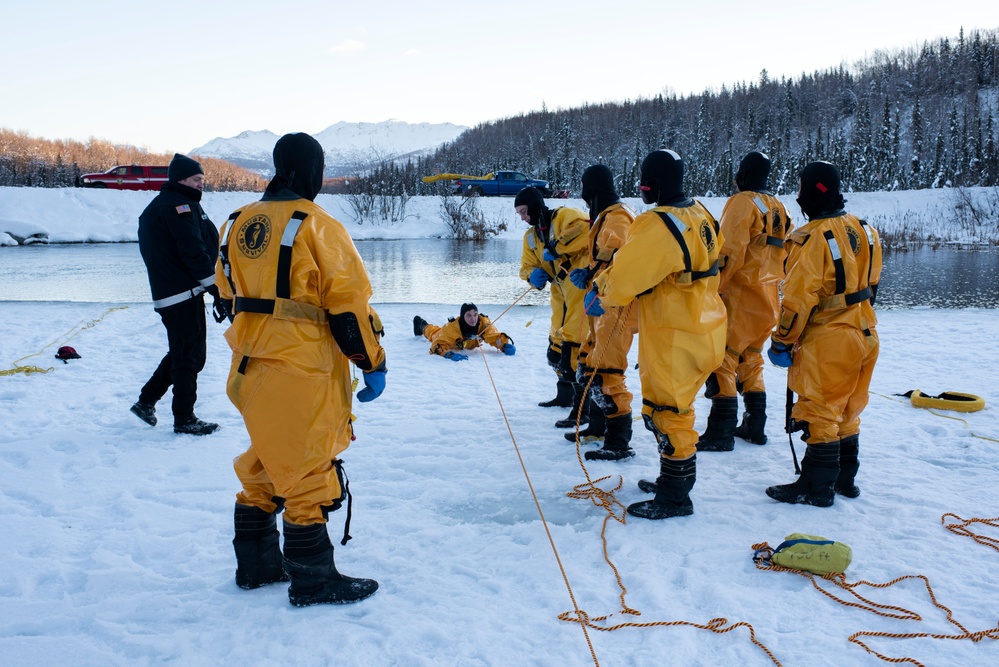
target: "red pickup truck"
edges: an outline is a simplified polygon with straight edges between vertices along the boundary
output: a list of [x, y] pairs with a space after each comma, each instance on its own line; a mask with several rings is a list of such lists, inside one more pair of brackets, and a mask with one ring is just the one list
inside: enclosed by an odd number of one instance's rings
[[147, 166], [129, 165], [127, 166], [116, 166], [103, 173], [84, 174], [81, 178], [83, 187], [104, 188], [128, 190], [153, 190], [158, 191], [163, 184], [167, 182], [168, 166]]

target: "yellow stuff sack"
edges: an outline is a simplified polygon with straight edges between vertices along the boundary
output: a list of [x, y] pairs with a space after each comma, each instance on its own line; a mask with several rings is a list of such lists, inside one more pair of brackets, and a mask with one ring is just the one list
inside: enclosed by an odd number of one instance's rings
[[785, 538], [784, 542], [777, 546], [770, 558], [770, 562], [783, 567], [807, 571], [822, 575], [830, 573], [844, 573], [852, 559], [852, 549], [846, 544], [821, 537], [797, 533], [793, 533]]

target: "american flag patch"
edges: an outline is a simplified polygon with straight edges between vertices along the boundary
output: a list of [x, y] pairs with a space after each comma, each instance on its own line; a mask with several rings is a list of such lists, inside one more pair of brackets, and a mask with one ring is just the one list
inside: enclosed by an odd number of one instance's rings
[[189, 205], [182, 205], [176, 207], [176, 210], [178, 214], [189, 213], [191, 213], [191, 209]]

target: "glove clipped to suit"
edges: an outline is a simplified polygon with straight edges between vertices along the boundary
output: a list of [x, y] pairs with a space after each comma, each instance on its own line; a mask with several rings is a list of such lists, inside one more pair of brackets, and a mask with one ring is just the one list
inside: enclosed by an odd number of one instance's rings
[[508, 356], [512, 356], [516, 353], [516, 349], [514, 343], [508, 343], [502, 346], [501, 350], [504, 354]]
[[357, 393], [357, 397], [360, 402], [369, 402], [379, 397], [384, 390], [386, 383], [386, 370], [363, 371], [363, 378], [365, 387]]
[[217, 285], [213, 284], [206, 288], [206, 292], [212, 296], [213, 300], [212, 313], [213, 317], [218, 324], [228, 319], [230, 321], [233, 319], [230, 313], [229, 302], [221, 298]]
[[529, 277], [528, 281], [534, 288], [539, 290], [543, 289], [546, 284], [550, 279], [549, 275], [542, 269], [539, 267], [533, 270]]
[[585, 290], [591, 277], [590, 269], [584, 268], [578, 268], [572, 270], [569, 274], [569, 278], [572, 284], [579, 289]]
[[783, 368], [789, 368], [793, 365], [792, 346], [772, 339], [771, 344], [767, 351], [768, 359], [776, 366]]
[[597, 317], [603, 315], [605, 312], [595, 288], [588, 292], [587, 292], [584, 298], [584, 309], [587, 315]]
[[444, 356], [444, 358], [457, 362], [458, 361], [468, 360], [468, 356], [459, 352], [449, 351]]
[[543, 252], [543, 260], [548, 261], [554, 262], [560, 257], [552, 252], [548, 247]]

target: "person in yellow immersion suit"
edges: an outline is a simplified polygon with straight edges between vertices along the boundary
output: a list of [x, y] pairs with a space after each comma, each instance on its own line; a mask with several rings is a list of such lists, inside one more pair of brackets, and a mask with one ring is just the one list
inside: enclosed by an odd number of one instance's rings
[[[628, 366], [628, 356], [638, 325], [638, 305], [633, 301], [624, 307], [606, 306], [601, 316], [588, 316], [588, 333], [579, 353], [576, 378], [583, 388], [589, 385], [589, 393], [584, 400], [584, 409], [588, 402], [589, 425], [578, 433], [578, 437], [594, 436], [604, 439], [601, 448], [585, 452], [586, 460], [618, 460], [634, 456], [635, 452], [630, 446], [632, 434], [632, 394], [625, 383], [625, 373]], [[589, 289], [593, 280], [611, 266], [615, 253], [624, 243], [631, 225], [635, 218], [634, 213], [621, 201], [615, 189], [613, 174], [604, 164], [589, 166], [583, 173], [581, 196], [589, 207], [592, 221], [588, 237], [589, 263], [586, 268], [574, 269], [570, 274], [570, 281], [584, 291]], [[565, 439], [576, 442], [577, 431], [565, 433]]]
[[583, 297], [587, 314], [599, 316], [606, 306], [624, 307], [637, 299], [639, 310], [639, 342], [638, 359], [643, 399], [643, 417], [646, 427], [655, 434], [660, 454], [660, 474], [654, 483], [643, 480], [638, 485], [646, 492], [655, 492], [654, 498], [627, 506], [628, 514], [644, 518], [661, 519], [692, 514], [693, 506], [689, 494], [696, 480], [696, 441], [694, 399], [710, 373], [719, 366], [725, 353], [726, 311], [718, 292], [718, 255], [724, 240], [719, 234], [716, 222], [704, 206], [683, 193], [683, 162], [678, 154], [670, 150], [656, 150], [642, 161], [640, 188], [644, 203], [657, 205], [634, 220], [624, 245], [618, 250], [610, 267], [594, 279], [594, 288]]
[[507, 334], [499, 332], [486, 315], [480, 314], [475, 303], [465, 303], [461, 305], [459, 317], [442, 326], [431, 324], [418, 315], [414, 317], [414, 335], [423, 336], [431, 342], [430, 353], [455, 361], [467, 360], [468, 356], [459, 351], [479, 348], [480, 341], [484, 341], [510, 357], [517, 352], [513, 341]]
[[[779, 306], [778, 283], [784, 277], [785, 237], [792, 228], [790, 217], [784, 206], [766, 187], [771, 165], [769, 158], [762, 152], [752, 150], [741, 161], [734, 181], [738, 191], [726, 201], [720, 221], [724, 243], [721, 249], [719, 290], [728, 314], [726, 354], [722, 364], [707, 380], [705, 394], [712, 402], [706, 429], [697, 442], [698, 451], [733, 451], [735, 436], [759, 445], [766, 444], [766, 393], [764, 381], [762, 352], [777, 321]], [[738, 394], [742, 394], [746, 410], [742, 423], [737, 426]]]
[[[373, 292], [363, 263], [344, 227], [313, 201], [322, 186], [324, 163], [323, 148], [312, 136], [301, 133], [284, 135], [276, 144], [273, 153], [276, 174], [259, 201], [235, 210], [222, 229], [216, 279], [222, 298], [231, 302], [232, 324], [225, 335], [233, 353], [226, 393], [242, 415], [251, 443], [233, 463], [243, 489], [236, 495], [234, 548], [237, 560], [236, 585], [247, 590], [290, 578], [289, 599], [294, 606], [355, 602], [375, 593], [377, 581], [343, 576], [337, 570], [326, 525], [329, 512], [350, 501], [340, 456], [352, 440], [351, 414], [352, 392], [350, 363], [362, 370], [365, 387], [357, 394], [360, 401], [374, 400], [385, 389], [385, 354], [379, 342], [381, 324], [368, 302]], [[283, 561], [275, 517], [283, 508]]]
[[[582, 304], [583, 291], [574, 286], [567, 276], [573, 269], [586, 267], [589, 256], [587, 242], [588, 223], [586, 214], [576, 209], [561, 207], [553, 210], [546, 207], [542, 192], [533, 186], [522, 190], [514, 199], [515, 211], [530, 228], [525, 232], [519, 276], [540, 291], [551, 282], [551, 321], [547, 359], [558, 376], [557, 393], [555, 399], [538, 403], [543, 407], [573, 407], [569, 417], [556, 422], [556, 427], [567, 428], [575, 425], [580, 412], [583, 395], [575, 377], [579, 348], [587, 333]], [[587, 415], [582, 413], [582, 421], [586, 421]]]
[[808, 222], [790, 235], [785, 279], [781, 283], [782, 300], [779, 320], [767, 355], [776, 366], [788, 368], [788, 389], [799, 396], [792, 410], [792, 430], [802, 430], [806, 447], [797, 481], [765, 489], [768, 496], [781, 502], [807, 504], [822, 507], [832, 506], [836, 493], [853, 499], [861, 493], [854, 480], [858, 470], [860, 415], [868, 402], [870, 382], [880, 349], [873, 306], [882, 267], [882, 251], [878, 233], [868, 223], [845, 211], [838, 170], [828, 162], [812, 162], [801, 171], [798, 202]]

